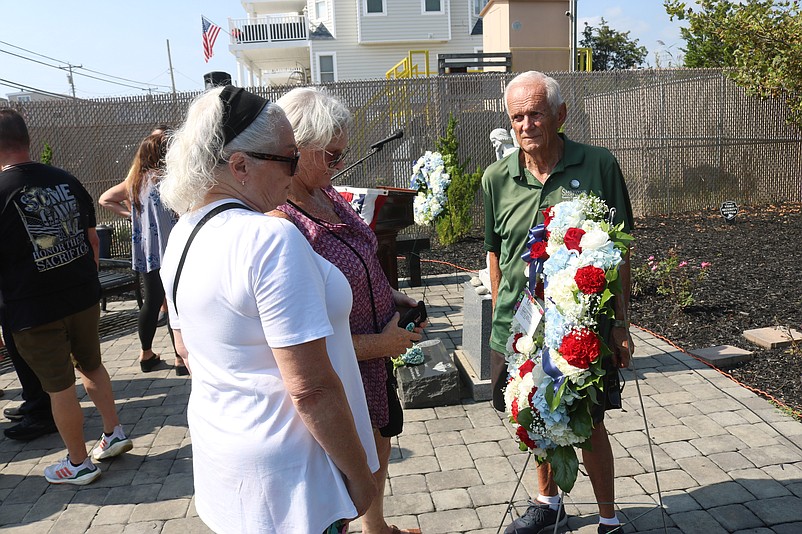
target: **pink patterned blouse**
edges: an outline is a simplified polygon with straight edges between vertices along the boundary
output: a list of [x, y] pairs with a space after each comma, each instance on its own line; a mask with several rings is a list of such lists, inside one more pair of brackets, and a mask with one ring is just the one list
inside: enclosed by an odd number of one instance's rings
[[[336, 266], [348, 279], [353, 295], [353, 304], [350, 318], [351, 334], [367, 334], [380, 333], [396, 311], [391, 287], [377, 259], [377, 241], [373, 232], [333, 187], [322, 189], [332, 202], [334, 210], [343, 223], [334, 224], [318, 219], [313, 220], [289, 203], [281, 205], [277, 209], [287, 214], [303, 234], [316, 252]], [[395, 354], [389, 354], [385, 357], [358, 362], [362, 378], [372, 425], [376, 428], [382, 428], [389, 423], [386, 360]]]

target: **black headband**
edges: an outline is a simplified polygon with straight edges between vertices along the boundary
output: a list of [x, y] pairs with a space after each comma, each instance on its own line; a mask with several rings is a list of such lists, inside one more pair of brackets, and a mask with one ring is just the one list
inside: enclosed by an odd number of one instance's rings
[[270, 101], [243, 89], [229, 85], [220, 93], [220, 98], [223, 103], [223, 109], [222, 128], [224, 137], [223, 146], [229, 143], [252, 123]]

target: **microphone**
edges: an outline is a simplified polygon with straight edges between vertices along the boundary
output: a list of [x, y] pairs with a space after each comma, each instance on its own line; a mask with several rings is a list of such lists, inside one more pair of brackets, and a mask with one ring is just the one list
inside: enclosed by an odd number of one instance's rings
[[381, 150], [385, 144], [396, 139], [402, 138], [404, 133], [403, 130], [399, 129], [390, 136], [375, 143], [370, 146], [370, 149]]

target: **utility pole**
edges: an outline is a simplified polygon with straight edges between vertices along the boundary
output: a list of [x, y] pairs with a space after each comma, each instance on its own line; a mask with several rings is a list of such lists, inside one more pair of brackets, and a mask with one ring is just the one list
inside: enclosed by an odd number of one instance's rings
[[75, 66], [68, 63], [66, 67], [59, 67], [60, 69], [64, 69], [68, 70], [67, 78], [71, 88], [72, 97], [75, 98], [76, 96], [74, 81], [72, 69], [75, 68], [82, 68], [82, 65]]
[[569, 71], [573, 72], [577, 70], [577, 51], [578, 53], [577, 44], [577, 0], [569, 0], [569, 9], [565, 14], [569, 19]]
[[167, 47], [168, 61], [171, 80], [173, 100], [175, 103], [176, 97], [176, 90], [172, 63], [171, 56], [170, 48], [169, 39], [166, 40]]

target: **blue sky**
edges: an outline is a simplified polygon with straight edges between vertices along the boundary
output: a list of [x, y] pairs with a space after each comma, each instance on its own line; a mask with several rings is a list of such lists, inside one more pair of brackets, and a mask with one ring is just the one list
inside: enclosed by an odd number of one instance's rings
[[[201, 45], [201, 13], [227, 31], [229, 18], [245, 18], [246, 14], [239, 0], [139, 0], [135, 2], [107, 0], [42, 0], [34, 2], [8, 0], [0, 4], [0, 79], [56, 93], [70, 94], [66, 71], [18, 58], [11, 54], [18, 54], [45, 63], [66, 67], [68, 63], [135, 82], [115, 80], [130, 87], [101, 82], [81, 75], [74, 75], [76, 95], [83, 98], [96, 98], [124, 95], [145, 95], [148, 85], [159, 91], [168, 91], [171, 85], [166, 40], [169, 39], [177, 91], [203, 90], [203, 74], [212, 71], [227, 71], [236, 80], [236, 64], [227, 47], [228, 35], [221, 32], [215, 47], [215, 53], [208, 64], [204, 62]], [[655, 65], [655, 52], [662, 53], [664, 67], [669, 54], [680, 54], [679, 24], [668, 20], [661, 0], [578, 0], [579, 31], [585, 21], [595, 26], [602, 16], [615, 30], [631, 32], [630, 36], [649, 49], [648, 64]], [[18, 90], [0, 81], [0, 96]], [[75, 69], [77, 73], [100, 76], [82, 69]]]

